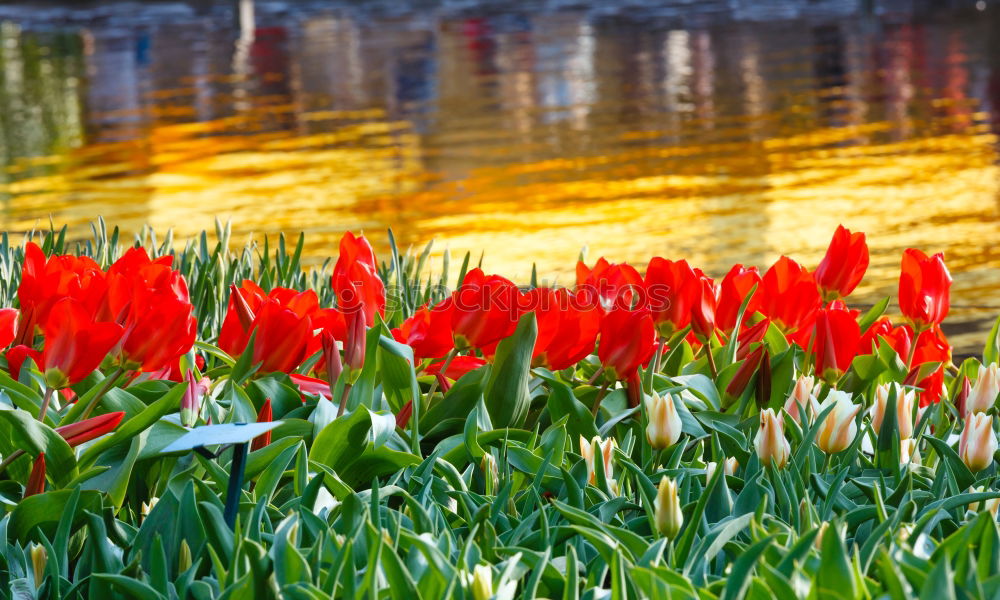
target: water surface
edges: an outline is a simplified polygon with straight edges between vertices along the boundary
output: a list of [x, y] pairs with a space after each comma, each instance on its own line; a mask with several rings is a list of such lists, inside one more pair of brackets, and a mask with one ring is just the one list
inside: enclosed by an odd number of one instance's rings
[[237, 239], [278, 232], [307, 232], [307, 258], [314, 263], [333, 253], [341, 231], [362, 228], [384, 250], [389, 226], [404, 246], [436, 239], [435, 251], [485, 253], [485, 268], [525, 279], [535, 262], [542, 276], [567, 283], [582, 246], [591, 258], [643, 261], [653, 254], [686, 258], [718, 275], [736, 261], [766, 266], [784, 252], [814, 267], [838, 223], [868, 232], [873, 261], [858, 302], [894, 293], [901, 251], [910, 245], [944, 253], [955, 277], [953, 341], [962, 348], [982, 344], [982, 324], [1000, 312], [1000, 249], [996, 249], [1000, 182], [1000, 5], [956, 1], [944, 10], [893, 11], [898, 2], [747, 2], [718, 0], [698, 3], [644, 1], [609, 9], [606, 3], [420, 3], [420, 9], [399, 8], [405, 3], [259, 3], [240, 20], [229, 2], [0, 6], [0, 227], [16, 231], [55, 222], [82, 236], [97, 214], [131, 232], [148, 223], [181, 239], [230, 218]]

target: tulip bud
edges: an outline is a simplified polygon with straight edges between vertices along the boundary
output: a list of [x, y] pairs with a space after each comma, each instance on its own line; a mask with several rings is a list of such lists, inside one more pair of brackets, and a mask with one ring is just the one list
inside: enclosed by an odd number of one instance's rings
[[764, 319], [740, 332], [737, 339], [738, 345], [736, 356], [737, 361], [742, 360], [750, 353], [751, 346], [762, 341], [770, 325], [770, 319]]
[[[988, 510], [992, 515], [994, 519], [997, 517], [998, 511], [1000, 508], [1000, 498], [994, 498], [979, 502], [970, 503], [969, 508], [974, 511], [980, 512]], [[970, 493], [981, 493], [987, 490], [982, 486], [970, 488]]]
[[[272, 422], [273, 418], [271, 399], [267, 398], [258, 413], [257, 418], [258, 423]], [[263, 448], [269, 444], [271, 440], [271, 430], [254, 438], [251, 444], [250, 451], [255, 451]]]
[[580, 440], [580, 451], [586, 463], [588, 483], [592, 485], [596, 485], [596, 468], [602, 468], [604, 472], [606, 481], [610, 484], [613, 480], [612, 451], [616, 444], [614, 438], [603, 439], [596, 436], [589, 443], [581, 435]]
[[25, 487], [24, 498], [45, 492], [46, 465], [44, 452], [37, 455]]
[[158, 501], [158, 497], [150, 497], [150, 498], [148, 503], [144, 502], [141, 503], [140, 512], [142, 518], [145, 519], [151, 512], [157, 503]]
[[234, 284], [230, 284], [231, 298], [234, 304], [235, 311], [239, 319], [241, 326], [244, 331], [249, 331], [255, 319], [254, 313], [244, 297], [240, 292], [238, 287]]
[[871, 410], [872, 427], [877, 436], [880, 430], [891, 390], [890, 386], [896, 386], [896, 417], [900, 438], [905, 440], [911, 437], [913, 432], [913, 408], [916, 398], [915, 390], [906, 390], [895, 384], [883, 383], [876, 388], [875, 401]]
[[901, 465], [920, 465], [922, 461], [918, 445], [916, 440], [912, 438], [900, 439], [900, 461]]
[[730, 398], [738, 398], [742, 395], [757, 369], [764, 358], [765, 354], [763, 345], [759, 345], [754, 351], [750, 353], [739, 367], [727, 386], [724, 393]]
[[766, 409], [760, 413], [760, 428], [754, 440], [756, 452], [761, 463], [765, 465], [772, 465], [776, 468], [783, 468], [787, 463], [790, 453], [790, 445], [784, 436], [782, 420], [775, 414], [774, 409]]
[[954, 399], [954, 404], [960, 415], [968, 415], [967, 406], [968, 399], [971, 394], [971, 386], [968, 376], [963, 375], [961, 384], [958, 389]]
[[645, 397], [645, 404], [648, 422], [646, 429], [647, 440], [652, 448], [659, 450], [669, 447], [676, 443], [682, 434], [682, 423], [675, 406], [673, 397], [668, 394], [661, 397], [654, 391], [651, 395]]
[[473, 569], [471, 586], [472, 590], [472, 595], [474, 600], [488, 600], [493, 597], [493, 590], [492, 569], [489, 565], [478, 564]]
[[115, 429], [124, 416], [124, 412], [108, 413], [56, 428], [55, 431], [64, 438], [70, 447], [74, 447], [103, 435]]
[[332, 397], [334, 392], [334, 388], [343, 369], [341, 360], [339, 344], [330, 331], [325, 331], [322, 335], [322, 346], [326, 369], [327, 378], [330, 388], [330, 396]]
[[[738, 462], [735, 457], [725, 458], [723, 462], [724, 474], [728, 476], [734, 475], [737, 467], [738, 467]], [[713, 476], [718, 465], [715, 461], [706, 463], [706, 481], [710, 481]]]
[[195, 378], [193, 371], [188, 370], [185, 376], [185, 382], [187, 386], [181, 400], [180, 413], [181, 424], [186, 427], [194, 427], [200, 412], [200, 402], [203, 391], [202, 385]]
[[819, 404], [817, 396], [820, 388], [819, 384], [814, 384], [814, 376], [801, 375], [797, 380], [791, 394], [786, 401], [784, 409], [801, 427], [809, 423], [819, 410]]
[[491, 453], [488, 452], [484, 454], [480, 464], [484, 479], [484, 494], [488, 496], [495, 495], [499, 487], [499, 475], [497, 463], [495, 459]]
[[991, 465], [993, 461], [993, 456], [998, 446], [997, 438], [993, 430], [993, 417], [984, 413], [972, 413], [966, 419], [965, 426], [961, 435], [959, 445], [959, 455], [967, 467], [973, 472], [981, 471]]
[[192, 557], [190, 548], [185, 539], [182, 538], [178, 554], [178, 565], [177, 567], [178, 573], [183, 573], [191, 567], [192, 563]]
[[45, 547], [39, 544], [31, 544], [30, 555], [33, 571], [35, 588], [38, 589], [44, 580], [48, 557]]
[[678, 487], [675, 481], [667, 477], [663, 477], [658, 487], [658, 492], [654, 504], [654, 519], [657, 529], [661, 535], [669, 539], [675, 539], [684, 522], [684, 518], [678, 495]]
[[345, 371], [347, 376], [347, 383], [352, 384], [356, 382], [360, 376], [364, 363], [366, 348], [367, 329], [365, 323], [365, 316], [362, 310], [348, 311], [345, 316], [347, 327], [346, 339], [343, 358]]
[[843, 451], [854, 441], [857, 433], [857, 425], [855, 421], [855, 417], [861, 409], [861, 405], [856, 405], [852, 402], [850, 394], [840, 391], [832, 390], [822, 406], [821, 411], [831, 404], [835, 407], [826, 417], [819, 430], [816, 441], [820, 448], [828, 454], [832, 454]]
[[1000, 390], [1000, 369], [996, 363], [992, 363], [987, 367], [980, 364], [979, 368], [978, 377], [969, 394], [966, 401], [966, 415], [973, 413], [986, 412], [993, 406]]

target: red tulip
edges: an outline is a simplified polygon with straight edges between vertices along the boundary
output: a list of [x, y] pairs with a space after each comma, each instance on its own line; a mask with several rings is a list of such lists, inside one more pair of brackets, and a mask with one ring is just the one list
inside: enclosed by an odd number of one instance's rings
[[14, 340], [16, 336], [18, 328], [18, 324], [19, 310], [12, 308], [0, 309], [0, 349], [8, 347]]
[[429, 358], [440, 358], [447, 354], [454, 346], [451, 325], [451, 304], [447, 301], [433, 307], [425, 306], [420, 308], [398, 328], [392, 330], [393, 337], [401, 343], [409, 345], [413, 349], [415, 361], [419, 361]]
[[451, 322], [455, 347], [461, 350], [469, 348], [483, 348], [509, 336], [515, 331], [523, 306], [520, 290], [512, 282], [498, 275], [486, 275], [478, 268], [467, 273], [462, 284], [445, 303], [445, 310], [450, 311], [452, 317]]
[[365, 362], [367, 330], [365, 326], [364, 312], [356, 311], [344, 314], [347, 322], [347, 334], [344, 344], [343, 365], [347, 383], [352, 384], [359, 378]]
[[45, 342], [40, 366], [45, 374], [47, 385], [55, 389], [65, 388], [78, 382], [94, 371], [108, 354], [120, 341], [124, 331], [117, 323], [95, 322], [90, 312], [77, 301], [71, 298], [64, 298], [55, 304], [48, 313], [47, 319], [42, 325]]
[[692, 331], [702, 342], [707, 344], [709, 340], [714, 333], [716, 324], [716, 309], [719, 291], [712, 280], [707, 277], [702, 277], [696, 284], [697, 294], [691, 308], [691, 319]]
[[818, 288], [812, 274], [789, 258], [782, 256], [765, 274], [762, 279], [762, 289], [760, 310], [788, 334], [810, 326], [821, 304]]
[[[260, 372], [291, 372], [305, 359], [314, 341], [313, 317], [319, 312], [317, 295], [311, 290], [300, 292], [285, 288], [276, 288], [266, 295], [252, 282], [247, 281], [231, 295], [229, 307], [219, 338], [219, 348], [232, 355], [242, 354], [251, 336], [255, 331], [255, 337], [252, 360], [254, 364], [261, 363]], [[237, 297], [242, 298], [254, 315], [250, 328], [243, 327], [237, 306]]]
[[657, 343], [657, 338], [652, 318], [648, 310], [629, 310], [618, 308], [610, 311], [602, 318], [600, 328], [600, 339], [598, 349], [598, 356], [606, 371], [615, 379], [626, 380], [642, 365], [652, 357]]
[[70, 447], [74, 447], [113, 431], [121, 421], [125, 414], [124, 412], [114, 412], [101, 415], [56, 428], [55, 431], [62, 436]]
[[816, 372], [829, 381], [835, 380], [847, 370], [856, 354], [861, 334], [859, 326], [855, 318], [848, 310], [829, 308], [820, 310], [816, 319], [813, 349], [816, 354]]
[[343, 363], [338, 342], [331, 332], [325, 330], [321, 335], [322, 342], [323, 358], [321, 362], [322, 369], [316, 368], [325, 377], [328, 384], [326, 392], [332, 397], [333, 390], [339, 378], [343, 371]]
[[28, 346], [22, 345], [18, 345], [7, 350], [6, 357], [9, 375], [13, 378], [17, 380], [25, 360], [30, 357], [34, 361], [36, 365], [41, 365], [42, 361], [42, 356], [40, 352]]
[[34, 461], [33, 466], [26, 484], [24, 494], [24, 498], [45, 492], [46, 468], [45, 453], [39, 453]]
[[564, 288], [536, 288], [527, 292], [528, 302], [534, 309], [537, 320], [538, 331], [533, 352], [533, 363], [555, 370], [561, 370], [572, 366], [593, 352], [599, 330], [601, 317], [600, 312], [593, 304], [588, 303], [582, 294], [571, 292]]
[[440, 372], [444, 365], [444, 361], [439, 361], [428, 366], [424, 373], [432, 375], [442, 375], [449, 380], [456, 381], [468, 373], [481, 367], [487, 364], [487, 361], [481, 358], [473, 356], [455, 356], [444, 373]]
[[659, 257], [653, 257], [647, 267], [644, 283], [652, 317], [660, 337], [668, 338], [675, 332], [681, 330], [691, 322], [692, 310], [697, 302], [701, 293], [698, 273], [690, 267], [686, 260], [672, 261]]
[[716, 311], [716, 326], [723, 331], [731, 331], [735, 326], [740, 307], [756, 284], [757, 287], [747, 306], [744, 316], [744, 325], [748, 321], [750, 316], [759, 310], [761, 294], [761, 277], [756, 267], [745, 267], [740, 264], [735, 264], [722, 280], [720, 285], [718, 305]]
[[599, 303], [603, 310], [609, 311], [613, 308], [631, 308], [633, 304], [644, 292], [644, 285], [642, 277], [635, 268], [626, 263], [612, 264], [602, 257], [598, 260], [593, 269], [588, 268], [583, 262], [579, 262], [576, 269], [577, 277], [577, 290], [583, 290], [589, 302]]
[[850, 295], [862, 279], [869, 264], [869, 254], [864, 232], [852, 233], [840, 224], [835, 232], [825, 255], [814, 273], [817, 284], [823, 291], [824, 299], [830, 300]]
[[949, 312], [949, 293], [952, 280], [944, 261], [943, 254], [938, 253], [929, 258], [919, 250], [910, 248], [904, 251], [903, 255], [898, 296], [901, 311], [910, 321], [921, 327], [940, 324]]
[[761, 342], [764, 338], [770, 325], [770, 321], [767, 318], [751, 326], [744, 329], [739, 334], [737, 340], [737, 345], [736, 360], [742, 360], [749, 354], [752, 345]]
[[357, 310], [364, 314], [366, 326], [371, 327], [374, 323], [375, 312], [384, 316], [385, 304], [385, 286], [378, 274], [375, 256], [372, 247], [364, 236], [356, 236], [348, 230], [340, 241], [340, 254], [333, 270], [332, 284], [337, 297], [338, 307], [345, 314]]
[[878, 347], [880, 338], [888, 338], [893, 331], [893, 327], [888, 317], [880, 317], [863, 332], [860, 338], [857, 350], [857, 355], [862, 355], [873, 354]]
[[289, 377], [299, 390], [302, 401], [306, 402], [306, 395], [323, 397], [329, 400], [332, 396], [329, 382], [320, 379], [299, 374], [291, 374]]
[[[257, 418], [257, 423], [267, 423], [273, 420], [271, 399], [267, 398], [258, 413]], [[271, 440], [271, 430], [254, 438], [250, 448], [251, 452], [261, 449], [268, 445]]]
[[[104, 301], [106, 290], [105, 274], [97, 263], [90, 258], [67, 255], [60, 255], [47, 258], [39, 247], [31, 241], [25, 245], [25, 253], [18, 293], [19, 302], [26, 324], [41, 323], [48, 319], [48, 313], [56, 303], [64, 298], [73, 298], [93, 314]], [[21, 343], [30, 343], [32, 335], [29, 330]]]
[[915, 385], [922, 389], [919, 396], [919, 406], [924, 407], [939, 402], [944, 391], [944, 372], [943, 368], [939, 368]]

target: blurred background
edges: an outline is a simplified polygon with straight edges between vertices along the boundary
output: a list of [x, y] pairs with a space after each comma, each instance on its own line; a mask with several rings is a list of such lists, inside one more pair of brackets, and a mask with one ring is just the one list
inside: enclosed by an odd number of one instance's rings
[[182, 239], [229, 219], [238, 240], [280, 232], [307, 232], [307, 258], [315, 264], [333, 253], [341, 231], [362, 229], [384, 251], [390, 226], [403, 247], [435, 240], [434, 252], [485, 254], [484, 267], [526, 281], [534, 262], [543, 278], [569, 284], [578, 253], [644, 263], [651, 254], [687, 259], [718, 276], [736, 261], [766, 267], [783, 253], [815, 268], [837, 224], [868, 232], [873, 264], [855, 299], [861, 304], [895, 292], [901, 250], [909, 246], [944, 252], [955, 279], [949, 333], [959, 349], [979, 348], [1000, 307], [1000, 250], [997, 246], [1000, 175], [1000, 2], [989, 0], [545, 0], [529, 2], [470, 0], [294, 1], [170, 1], [0, 3], [0, 225], [10, 232], [66, 224], [81, 238], [98, 215], [130, 232], [147, 224]]

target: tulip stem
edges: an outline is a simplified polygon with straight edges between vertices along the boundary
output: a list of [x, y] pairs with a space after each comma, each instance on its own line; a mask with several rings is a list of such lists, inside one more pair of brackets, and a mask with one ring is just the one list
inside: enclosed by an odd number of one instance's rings
[[657, 345], [653, 362], [653, 374], [660, 372], [661, 361], [663, 350], [667, 342], [667, 338], [661, 336]]
[[703, 346], [707, 360], [713, 379], [718, 379], [718, 372], [714, 357], [711, 349], [711, 345], [710, 340], [706, 340], [706, 342]]
[[78, 420], [79, 421], [87, 419], [105, 394], [110, 390], [125, 371], [124, 367], [117, 367], [112, 373], [105, 378], [97, 392], [88, 404]]
[[345, 383], [339, 405], [338, 409], [337, 418], [341, 417], [344, 413], [353, 384], [349, 383]]
[[597, 370], [593, 375], [587, 382], [588, 385], [593, 385], [604, 372], [604, 367], [602, 366], [597, 369]]
[[25, 450], [21, 449], [16, 450], [6, 457], [0, 463], [0, 475], [4, 472], [8, 466], [18, 458], [25, 454]]
[[[452, 348], [446, 356], [441, 368], [438, 372], [442, 377], [446, 377], [447, 370], [454, 359], [457, 356], [458, 352], [457, 348]], [[435, 377], [431, 385], [427, 394], [428, 403], [429, 403], [437, 389], [439, 379]]]
[[914, 359], [918, 344], [918, 340], [925, 329], [922, 327], [914, 325], [914, 332], [906, 363], [906, 371], [909, 373]]
[[610, 382], [606, 382], [600, 389], [598, 393], [593, 406], [592, 413], [595, 419], [597, 417], [601, 403], [608, 389]]
[[41, 406], [38, 417], [38, 420], [44, 423], [45, 418], [54, 392], [54, 388], [46, 385], [46, 390]]

